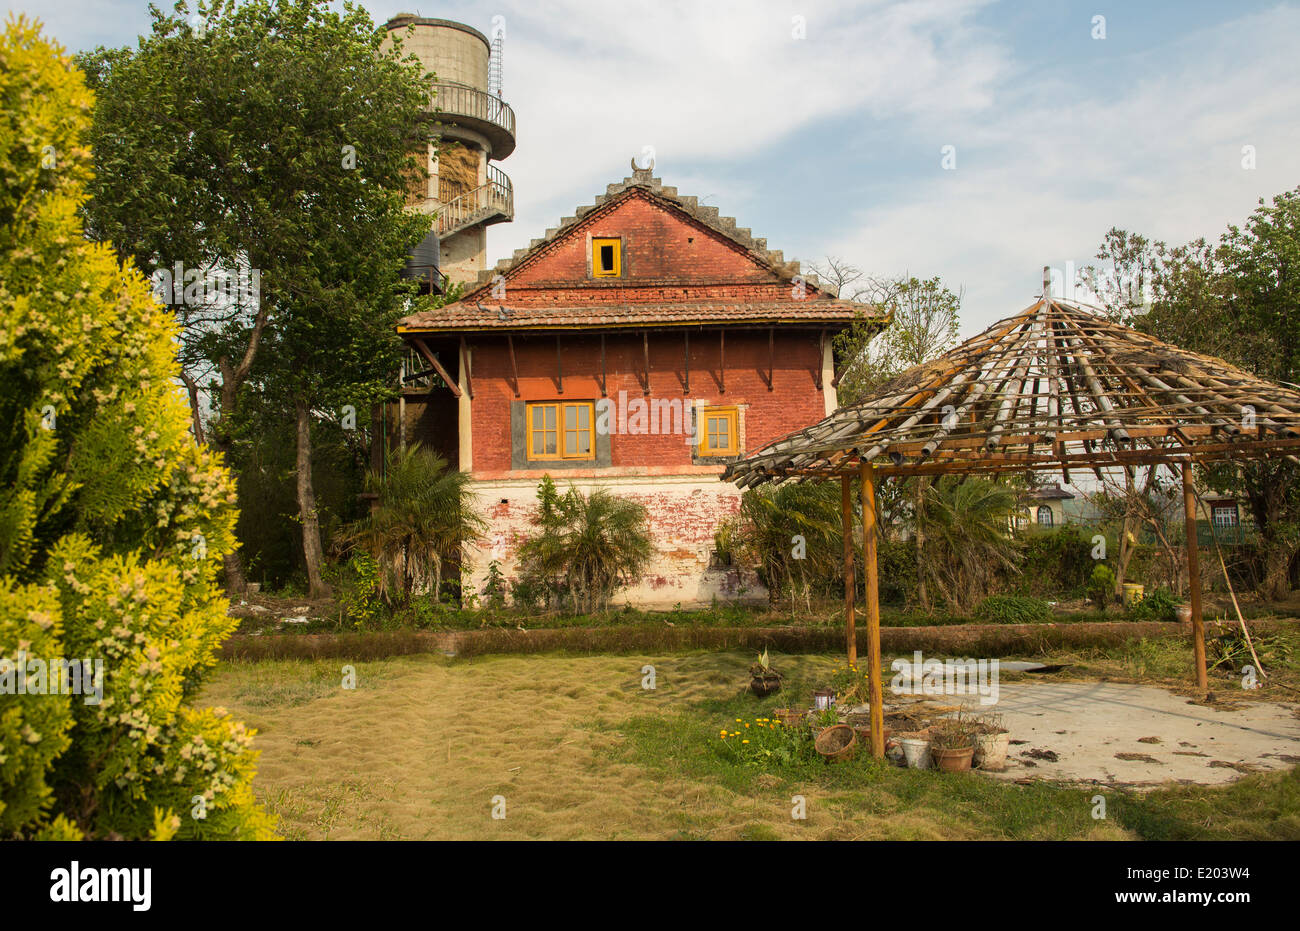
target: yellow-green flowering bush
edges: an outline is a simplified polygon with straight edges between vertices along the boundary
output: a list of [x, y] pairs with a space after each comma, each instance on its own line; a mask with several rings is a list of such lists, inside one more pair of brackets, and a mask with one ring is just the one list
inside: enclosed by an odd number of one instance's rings
[[21, 18], [8, 24], [0, 44], [0, 439], [0, 660], [26, 657], [103, 660], [102, 696], [0, 693], [0, 837], [267, 838], [273, 836], [273, 820], [252, 801], [253, 733], [218, 709], [192, 709], [185, 702], [233, 625], [215, 579], [221, 556], [234, 546], [235, 490], [230, 476], [213, 453], [194, 442], [185, 403], [178, 390], [174, 324], [137, 269], [119, 264], [109, 247], [85, 241], [78, 212], [89, 173], [89, 154], [80, 144], [93, 101], [80, 73], [31, 23]]

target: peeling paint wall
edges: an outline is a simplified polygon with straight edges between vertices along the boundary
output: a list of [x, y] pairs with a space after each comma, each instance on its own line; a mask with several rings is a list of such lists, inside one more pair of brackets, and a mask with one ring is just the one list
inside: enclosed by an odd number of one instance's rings
[[[705, 606], [714, 601], [764, 603], [768, 594], [751, 572], [710, 568], [715, 532], [720, 522], [739, 509], [740, 491], [733, 485], [718, 481], [716, 476], [659, 476], [627, 475], [573, 480], [574, 486], [588, 493], [597, 487], [646, 506], [656, 553], [641, 583], [620, 592], [614, 602], [654, 608]], [[475, 591], [482, 592], [493, 556], [508, 580], [518, 578], [518, 547], [536, 530], [530, 522], [537, 510], [536, 488], [542, 477], [474, 482], [480, 510], [490, 527], [481, 544], [468, 550], [465, 566]], [[562, 493], [570, 483], [561, 473], [553, 477]]]

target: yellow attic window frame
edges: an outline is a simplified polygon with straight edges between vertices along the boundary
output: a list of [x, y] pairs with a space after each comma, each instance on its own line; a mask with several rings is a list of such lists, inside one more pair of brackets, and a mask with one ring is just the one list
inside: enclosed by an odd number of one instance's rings
[[591, 268], [593, 277], [621, 277], [621, 238], [592, 238]]

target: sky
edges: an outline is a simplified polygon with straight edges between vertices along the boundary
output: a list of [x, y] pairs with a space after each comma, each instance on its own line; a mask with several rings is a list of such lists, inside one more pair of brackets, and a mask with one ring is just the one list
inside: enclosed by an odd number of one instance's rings
[[[457, 20], [487, 32], [504, 23], [504, 96], [518, 118], [518, 149], [499, 165], [514, 181], [516, 219], [489, 230], [489, 261], [507, 256], [629, 174], [629, 160], [653, 150], [656, 177], [728, 215], [803, 265], [833, 256], [875, 275], [937, 276], [964, 295], [962, 329], [966, 336], [1026, 307], [1041, 290], [1042, 268], [1086, 265], [1112, 226], [1172, 242], [1216, 236], [1247, 217], [1258, 201], [1300, 184], [1300, 3], [1184, 0], [1020, 0], [881, 0], [713, 2], [709, 0], [542, 0], [432, 3], [426, 0], [363, 3], [378, 23], [401, 11]], [[40, 16], [50, 34], [72, 50], [133, 44], [150, 23], [145, 0], [0, 0], [10, 9]]]

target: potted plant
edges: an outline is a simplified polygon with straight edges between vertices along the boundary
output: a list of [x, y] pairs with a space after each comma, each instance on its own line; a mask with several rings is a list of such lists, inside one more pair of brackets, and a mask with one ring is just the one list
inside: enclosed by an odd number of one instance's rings
[[771, 667], [767, 648], [759, 655], [756, 663], [752, 664], [750, 668], [751, 677], [750, 690], [757, 696], [761, 698], [779, 691], [781, 687], [781, 674]]
[[973, 766], [987, 771], [1000, 772], [1006, 768], [1006, 759], [1009, 746], [1009, 735], [1002, 723], [1001, 715], [991, 713], [976, 719], [975, 726]]
[[936, 768], [946, 772], [968, 771], [971, 767], [974, 751], [976, 729], [973, 722], [959, 714], [956, 718], [944, 719], [936, 724], [931, 733], [931, 752]]

